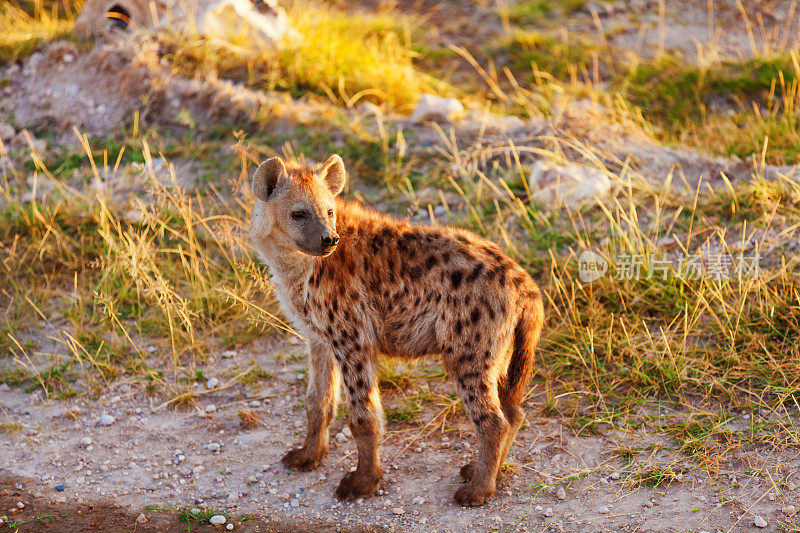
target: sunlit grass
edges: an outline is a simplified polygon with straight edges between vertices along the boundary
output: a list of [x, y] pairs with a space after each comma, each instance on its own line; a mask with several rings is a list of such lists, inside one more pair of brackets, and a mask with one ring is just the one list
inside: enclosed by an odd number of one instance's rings
[[7, 1], [0, 4], [0, 65], [30, 53], [40, 44], [69, 34], [74, 24], [74, 20], [84, 0], [65, 0], [61, 3], [42, 0], [16, 2]]
[[[97, 159], [86, 157], [82, 168], [88, 179], [86, 191], [76, 190], [62, 178], [54, 176], [34, 152], [32, 156], [39, 193], [36, 201], [19, 201], [20, 187], [28, 183], [15, 165], [3, 165], [4, 184], [0, 190], [7, 204], [0, 215], [2, 303], [6, 316], [16, 317], [17, 322], [41, 319], [54, 324], [67, 323], [54, 340], [60, 345], [57, 375], [34, 364], [18, 329], [4, 319], [2, 347], [11, 353], [23, 372], [40, 384], [47, 394], [62, 393], [63, 386], [53, 386], [53, 379], [70, 370], [82, 378], [89, 387], [104, 386], [119, 375], [130, 374], [167, 386], [204, 362], [209, 348], [229, 342], [240, 343], [258, 334], [265, 325], [287, 328], [272, 312], [271, 288], [249, 249], [243, 228], [247, 211], [239, 198], [220, 203], [214, 193], [179, 188], [170, 165], [158, 178], [147, 142], [141, 141], [144, 164], [130, 163], [122, 149], [115, 160], [109, 161], [107, 150]], [[115, 180], [129, 179], [125, 169], [132, 169], [142, 183], [140, 195], [123, 200], [109, 192]], [[241, 175], [231, 176], [232, 189], [242, 191]], [[148, 360], [155, 352], [160, 355], [157, 370]], [[81, 137], [86, 154], [94, 154], [88, 140]], [[170, 381], [163, 378], [164, 370], [170, 371]]]
[[247, 42], [211, 40], [183, 32], [164, 32], [159, 36], [167, 51], [167, 57], [178, 66], [188, 71], [211, 72], [244, 80], [252, 86], [288, 91], [298, 95], [309, 92], [329, 97], [332, 101], [350, 106], [362, 101], [371, 101], [396, 106], [412, 105], [422, 92], [452, 91], [447, 84], [419, 70], [414, 64], [415, 53], [410, 38], [410, 26], [414, 21], [397, 13], [342, 13], [331, 7], [302, 0], [297, 0], [286, 5], [290, 21], [299, 35], [288, 38], [275, 49], [260, 49]]

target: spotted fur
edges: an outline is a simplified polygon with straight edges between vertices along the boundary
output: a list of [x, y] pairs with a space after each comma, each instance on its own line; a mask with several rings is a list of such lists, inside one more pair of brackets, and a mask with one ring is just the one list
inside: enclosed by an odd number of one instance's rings
[[[357, 468], [343, 478], [336, 492], [340, 500], [372, 495], [382, 479], [379, 451], [383, 430], [383, 417], [377, 380], [378, 357], [382, 354], [411, 359], [439, 355], [475, 428], [479, 444], [478, 460], [460, 470], [465, 484], [456, 491], [455, 500], [462, 505], [481, 505], [494, 494], [499, 469], [525, 416], [520, 404], [531, 373], [534, 349], [544, 320], [540, 290], [526, 272], [493, 243], [458, 228], [412, 226], [337, 198], [345, 175], [342, 161], [335, 155], [320, 170], [285, 164], [276, 158], [261, 165], [252, 184], [257, 198], [250, 231], [253, 243], [271, 271], [281, 308], [300, 332], [310, 340], [310, 379], [307, 396], [308, 430], [304, 445], [283, 457], [284, 464], [302, 470], [315, 468], [327, 454], [329, 433], [339, 393], [340, 375], [349, 399], [349, 422], [358, 450]], [[305, 242], [291, 215], [300, 205], [319, 216], [319, 230]], [[318, 249], [317, 234], [337, 234], [339, 242], [332, 250]]]

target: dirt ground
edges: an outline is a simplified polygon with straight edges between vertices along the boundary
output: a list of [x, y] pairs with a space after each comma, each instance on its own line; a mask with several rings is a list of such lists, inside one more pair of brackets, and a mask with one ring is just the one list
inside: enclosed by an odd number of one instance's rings
[[[224, 352], [208, 363], [206, 377], [219, 377], [220, 383], [214, 391], [198, 383], [199, 404], [179, 407], [157, 405], [139, 385], [116, 384], [98, 401], [75, 400], [45, 401], [37, 394], [4, 387], [0, 403], [5, 432], [0, 435], [0, 500], [3, 512], [18, 531], [81, 530], [181, 531], [190, 525], [180, 518], [179, 509], [207, 508], [227, 513], [236, 530], [251, 531], [503, 531], [740, 531], [752, 529], [756, 514], [769, 523], [766, 530], [779, 531], [799, 527], [787, 508], [798, 499], [800, 457], [795, 453], [755, 449], [728, 454], [715, 476], [669, 448], [645, 452], [627, 465], [620, 457], [619, 449], [666, 442], [643, 428], [615, 427], [590, 435], [577, 435], [573, 429], [541, 413], [538, 386], [527, 404], [528, 422], [510, 453], [511, 467], [504, 476], [496, 496], [486, 507], [463, 509], [451, 499], [458, 484], [458, 468], [471, 457], [476, 444], [466, 421], [458, 416], [439, 424], [436, 407], [426, 407], [417, 426], [390, 422], [383, 452], [386, 488], [373, 498], [340, 504], [332, 495], [341, 476], [355, 464], [355, 448], [352, 439], [332, 437], [331, 454], [318, 470], [306, 474], [289, 471], [280, 464], [280, 456], [301, 441], [305, 422], [302, 408], [304, 347], [271, 337], [244, 350]], [[650, 487], [631, 481], [644, 466], [666, 465], [682, 473], [671, 483]], [[229, 377], [254, 362], [275, 377], [248, 387]], [[257, 412], [262, 426], [248, 430], [242, 427], [237, 412], [246, 407]], [[433, 379], [418, 385], [432, 392], [453, 392], [448, 382]], [[652, 413], [661, 424], [680, 416], [680, 412]], [[746, 432], [751, 419], [731, 420], [731, 429]], [[100, 424], [104, 413], [116, 419], [110, 426]], [[335, 421], [332, 434], [342, 432], [344, 419]], [[781, 418], [775, 413], [763, 413], [765, 419]], [[391, 393], [383, 401], [392, 406]]]

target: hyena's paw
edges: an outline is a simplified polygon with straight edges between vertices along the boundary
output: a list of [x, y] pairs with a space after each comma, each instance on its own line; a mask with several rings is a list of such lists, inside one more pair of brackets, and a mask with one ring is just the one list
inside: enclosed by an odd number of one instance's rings
[[474, 477], [475, 473], [475, 467], [474, 463], [467, 463], [461, 467], [459, 474], [460, 475], [460, 479], [462, 483], [472, 481]]
[[290, 451], [283, 457], [281, 461], [286, 467], [300, 471], [307, 471], [315, 469], [320, 464], [327, 454], [327, 451], [312, 450], [304, 447], [298, 449], [294, 449]]
[[382, 473], [379, 471], [375, 473], [364, 473], [357, 470], [345, 475], [340, 482], [335, 494], [339, 500], [349, 500], [361, 497], [369, 497], [379, 488], [382, 478]]
[[495, 492], [495, 488], [492, 486], [488, 486], [477, 483], [473, 480], [457, 490], [454, 496], [456, 502], [463, 506], [481, 506], [493, 496]]

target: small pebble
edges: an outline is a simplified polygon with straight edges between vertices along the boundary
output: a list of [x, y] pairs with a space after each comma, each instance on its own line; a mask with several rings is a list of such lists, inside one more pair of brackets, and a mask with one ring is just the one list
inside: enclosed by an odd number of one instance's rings
[[753, 522], [756, 527], [761, 528], [765, 528], [768, 526], [768, 522], [762, 517], [760, 515], [756, 515]]
[[137, 523], [146, 523], [147, 521], [147, 517], [142, 513], [137, 517], [136, 522]]
[[219, 384], [220, 382], [218, 378], [214, 377], [208, 379], [206, 385], [207, 388], [210, 389], [216, 388]]
[[405, 514], [405, 510], [401, 507], [396, 507], [391, 511], [396, 515], [401, 515]]
[[553, 516], [554, 513], [552, 508], [548, 507], [549, 508], [546, 508], [544, 512], [544, 516], [549, 517]]
[[339, 443], [346, 443], [348, 439], [347, 439], [346, 435], [342, 432], [337, 432], [335, 436], [336, 441]]
[[207, 413], [211, 413], [216, 411], [216, 406], [213, 404], [208, 404], [205, 408], [205, 410]]
[[115, 422], [115, 418], [114, 417], [107, 414], [103, 414], [100, 418], [100, 423], [105, 426], [109, 426], [113, 424]]
[[613, 472], [610, 476], [612, 480], [619, 480], [621, 476], [619, 472]]
[[64, 484], [60, 484], [55, 486], [55, 490], [59, 492], [64, 491], [66, 487], [66, 485]]
[[226, 526], [226, 530], [231, 531], [235, 528], [234, 527], [233, 523], [228, 523]]
[[565, 488], [561, 486], [557, 488], [556, 493], [556, 497], [560, 500], [565, 500], [566, 498], [566, 493]]
[[220, 525], [225, 524], [227, 520], [225, 516], [221, 515], [215, 515], [210, 518], [209, 523], [212, 525]]
[[92, 445], [93, 442], [91, 438], [92, 437], [86, 436], [81, 439], [81, 444], [85, 446], [89, 446]]
[[609, 508], [607, 506], [603, 506], [599, 509], [599, 513], [602, 514], [606, 514], [609, 512]]
[[20, 501], [21, 502], [17, 502], [16, 506], [18, 507], [16, 508], [22, 509], [26, 506], [25, 505], [24, 503]]

